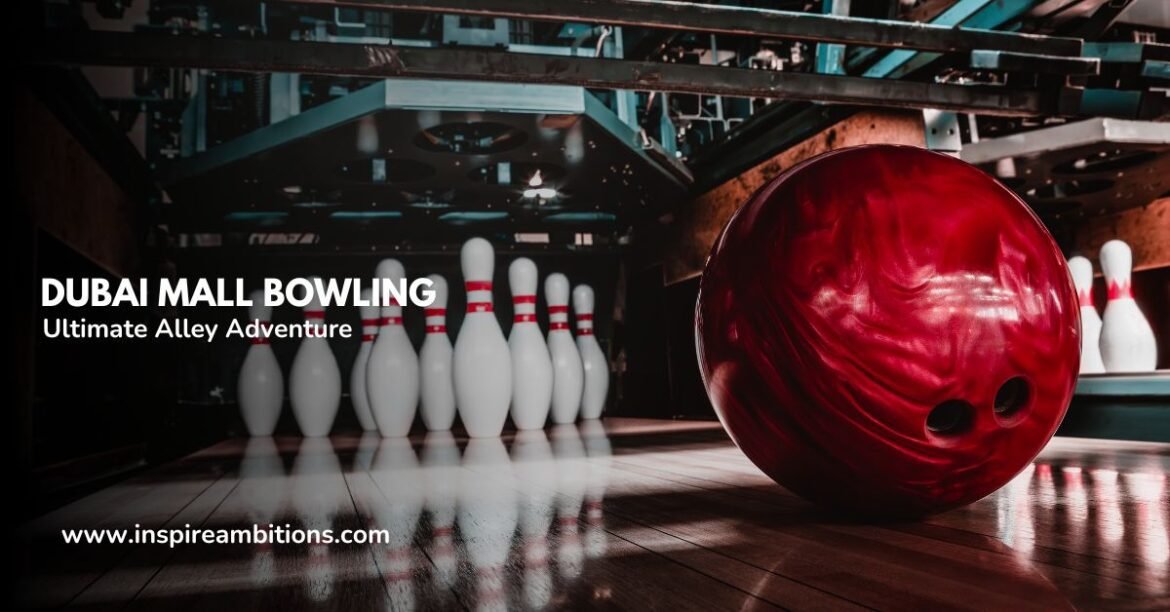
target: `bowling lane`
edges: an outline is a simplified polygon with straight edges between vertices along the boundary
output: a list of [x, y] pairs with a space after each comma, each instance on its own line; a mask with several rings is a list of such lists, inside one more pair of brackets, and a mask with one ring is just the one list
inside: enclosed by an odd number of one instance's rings
[[[21, 526], [18, 548], [25, 561], [19, 600], [28, 606], [106, 609], [163, 605], [176, 609], [309, 607], [315, 609], [565, 609], [569, 608], [788, 609], [1158, 609], [1170, 606], [1170, 540], [1167, 536], [1169, 445], [1058, 438], [1010, 485], [973, 505], [921, 521], [866, 526], [827, 515], [767, 480], [736, 450], [716, 423], [609, 419], [472, 441], [445, 433], [386, 440], [377, 435], [230, 440], [92, 495]], [[59, 530], [76, 528], [193, 527], [240, 529], [271, 522], [316, 529], [376, 529], [386, 536], [379, 544], [298, 545], [294, 544], [65, 545]]]

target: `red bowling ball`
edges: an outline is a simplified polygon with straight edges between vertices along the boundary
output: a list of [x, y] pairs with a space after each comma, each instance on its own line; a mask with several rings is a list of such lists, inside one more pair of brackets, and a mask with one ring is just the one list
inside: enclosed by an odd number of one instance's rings
[[1017, 196], [981, 171], [957, 159], [913, 147], [878, 145], [836, 150], [797, 165], [764, 185], [730, 220], [712, 249], [701, 283], [696, 312], [697, 350], [705, 386], [723, 425], [744, 453], [773, 480], [810, 500], [855, 514], [873, 517], [902, 517], [930, 514], [973, 502], [1003, 486], [1035, 457], [1056, 431], [1071, 399], [1079, 364], [1079, 314], [1076, 296], [1063, 255], [1040, 221]]

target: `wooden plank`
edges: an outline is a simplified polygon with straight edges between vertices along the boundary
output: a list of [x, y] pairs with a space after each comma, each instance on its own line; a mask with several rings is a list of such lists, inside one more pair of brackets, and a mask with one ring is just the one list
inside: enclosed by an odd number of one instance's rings
[[130, 545], [65, 544], [61, 530], [86, 529], [131, 529], [137, 524], [145, 528], [157, 528], [168, 523], [215, 484], [220, 476], [204, 472], [192, 472], [191, 465], [168, 465], [150, 474], [106, 489], [33, 521], [19, 529], [18, 549], [25, 558], [25, 566], [30, 573], [20, 594], [22, 602], [31, 607], [56, 607], [66, 604], [118, 563], [132, 550]]
[[[639, 475], [626, 478], [626, 496], [615, 490], [607, 505], [610, 513], [638, 519], [681, 538], [722, 552], [815, 588], [822, 588], [865, 606], [887, 609], [1071, 609], [1067, 601], [1040, 575], [1002, 553], [988, 553], [959, 546], [933, 546], [920, 539], [913, 546], [897, 545], [879, 538], [886, 530], [867, 526], [854, 532], [845, 531], [808, 506], [787, 511], [720, 491], [706, 490], [680, 491], [671, 495], [649, 495], [637, 490], [638, 480], [650, 474], [634, 471]], [[984, 589], [994, 583], [994, 592]]]
[[[174, 550], [163, 546], [140, 545], [122, 558], [118, 564], [106, 572], [69, 603], [70, 607], [83, 607], [89, 610], [118, 610], [138, 594], [162, 567], [166, 565], [174, 554]], [[190, 504], [164, 524], [164, 528], [181, 528], [188, 524], [201, 525], [209, 516], [240, 483], [236, 478], [222, 478], [206, 489]]]
[[660, 253], [664, 266], [665, 283], [670, 284], [700, 275], [712, 245], [733, 213], [758, 189], [769, 180], [798, 163], [825, 152], [845, 147], [878, 143], [925, 146], [925, 135], [921, 112], [865, 111], [854, 115], [797, 144], [679, 207], [664, 230], [663, 243]]
[[21, 153], [15, 157], [15, 189], [18, 197], [27, 208], [38, 226], [115, 276], [122, 277], [135, 273], [139, 265], [137, 203], [133, 201], [57, 118], [26, 89], [18, 88], [14, 97], [14, 115], [20, 119], [13, 122], [14, 135], [13, 148]]
[[[544, 512], [557, 517], [541, 546], [554, 556], [560, 593], [547, 603], [557, 608], [672, 609], [703, 610], [726, 609], [781, 609], [776, 603], [759, 597], [754, 587], [741, 579], [728, 583], [653, 547], [645, 547], [638, 542], [649, 543], [644, 535], [602, 528], [599, 490], [589, 491], [591, 478], [597, 487], [598, 468], [605, 460], [589, 453], [573, 427], [557, 426], [547, 455], [527, 458], [537, 472], [546, 472], [542, 487], [546, 492]], [[468, 482], [476, 482], [478, 492], [462, 498], [461, 513], [472, 511], [478, 516], [467, 522], [460, 516], [461, 538], [467, 542], [500, 537], [500, 533], [491, 534], [492, 523], [520, 524], [520, 516], [511, 516], [503, 509], [514, 503], [536, 475], [530, 470], [514, 470], [500, 462], [466, 461], [460, 472]], [[528, 582], [525, 559], [517, 559], [516, 564], [501, 568], [511, 575], [503, 579], [504, 584], [519, 585]], [[515, 604], [524, 595], [513, 587], [499, 603]], [[484, 533], [469, 530], [469, 525], [483, 525]], [[472, 443], [490, 447], [495, 443], [475, 439]], [[468, 554], [474, 565], [477, 553], [472, 549]], [[493, 454], [498, 458], [503, 450], [502, 443]], [[837, 600], [828, 595], [821, 600]]]
[[1102, 245], [1110, 239], [1120, 239], [1126, 241], [1133, 249], [1133, 262], [1135, 271], [1165, 267], [1170, 265], [1170, 212], [1170, 198], [1163, 197], [1155, 200], [1145, 207], [1127, 210], [1110, 216], [1092, 218], [1079, 224], [1075, 234], [1074, 254], [1081, 254], [1095, 261]]
[[[1077, 505], [1075, 494], [1071, 500], [1052, 499], [1053, 492], [1029, 490], [1027, 478], [974, 505], [917, 522], [897, 524], [893, 529], [975, 548], [1003, 553], [1007, 543], [1014, 555], [1025, 555], [1047, 575], [1066, 581], [1059, 586], [1081, 588], [1077, 582], [1099, 585], [1129, 585], [1123, 589], [1111, 589], [1112, 598], [1138, 600], [1163, 594], [1167, 587], [1166, 575], [1149, 571], [1151, 564], [1134, 558], [1133, 551], [1144, 547], [1153, 553], [1163, 544], [1143, 543], [1139, 534], [1158, 535], [1166, 530], [1149, 524], [1151, 517], [1159, 517], [1160, 509], [1135, 510], [1151, 502], [1136, 498], [1120, 499], [1106, 491], [1095, 491], [1099, 512], [1129, 508], [1125, 516], [1114, 516], [1112, 522], [1128, 524], [1128, 540], [1121, 543], [1118, 528], [1100, 515], [1089, 526], [1063, 514], [1063, 504]], [[670, 463], [647, 457], [647, 469], [669, 474], [669, 478], [689, 485], [767, 501], [779, 507], [783, 513], [792, 513], [804, 503], [777, 487], [737, 456], [715, 450], [674, 457]], [[1170, 463], [1164, 459], [1165, 445], [1056, 439], [1040, 460], [1061, 459], [1091, 465], [1090, 461], [1103, 459], [1111, 465], [1136, 471], [1128, 476], [1144, 479], [1148, 486], [1157, 487], [1156, 476], [1170, 469]], [[1090, 546], [1098, 532], [1115, 533], [1113, 546]], [[714, 457], [723, 455], [725, 466], [702, 461], [701, 456]], [[1078, 453], [1076, 448], [1096, 449], [1099, 454]], [[1076, 514], [1085, 517], [1087, 497]], [[1145, 497], [1159, 498], [1156, 492], [1146, 491]], [[946, 529], [933, 529], [938, 525], [947, 525]], [[1037, 511], [1046, 506], [1050, 512]]]
[[[330, 544], [223, 544], [182, 546], [127, 607], [131, 609], [154, 609], [163, 604], [173, 610], [240, 609], [297, 609], [304, 607], [339, 610], [383, 608], [386, 595], [367, 545], [334, 543]], [[327, 438], [307, 438], [300, 441], [291, 469], [286, 474], [279, 448], [288, 446], [286, 441], [274, 448], [257, 448], [255, 453], [241, 458], [242, 482], [204, 523], [204, 528], [247, 529], [270, 522], [308, 529], [355, 529], [365, 526], [355, 509], [343, 476], [340, 458]]]
[[[423, 441], [351, 436], [311, 440], [230, 440], [41, 518], [21, 531], [32, 576], [24, 581], [20, 601], [91, 608], [259, 608], [308, 606], [327, 609], [412, 608], [673, 608], [701, 610], [739, 608], [833, 609], [868, 608], [981, 609], [1165, 609], [1170, 582], [1166, 572], [1169, 445], [1057, 438], [1041, 455], [1034, 471], [978, 503], [924, 520], [872, 525], [838, 519], [767, 480], [713, 425], [611, 419], [606, 434], [596, 422], [468, 442], [461, 458], [456, 438], [429, 436]], [[148, 524], [232, 529], [273, 522], [305, 526], [385, 529], [390, 539], [379, 544], [310, 546], [191, 545], [52, 549], [57, 525], [125, 527], [136, 519]], [[30, 599], [27, 590], [56, 595]], [[45, 551], [69, 560], [45, 559]]]

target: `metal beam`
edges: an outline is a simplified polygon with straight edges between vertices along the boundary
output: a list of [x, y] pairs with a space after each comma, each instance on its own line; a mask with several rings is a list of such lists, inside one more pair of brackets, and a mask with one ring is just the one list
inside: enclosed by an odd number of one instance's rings
[[975, 50], [970, 55], [970, 67], [995, 70], [1076, 76], [1097, 76], [1100, 71], [1100, 60], [1096, 58], [1064, 57], [1038, 54], [1018, 53], [989, 50]]
[[956, 27], [890, 20], [883, 20], [722, 5], [704, 4], [666, 0], [601, 0], [579, 1], [551, 0], [277, 0], [283, 2], [360, 8], [374, 10], [391, 10], [447, 13], [547, 21], [578, 21], [636, 27], [705, 32], [749, 36], [788, 38], [821, 42], [914, 49], [942, 52], [968, 52], [976, 48], [1061, 55], [1080, 55], [1080, 39]]
[[799, 100], [898, 108], [930, 108], [1006, 116], [1035, 116], [1049, 111], [1037, 92], [996, 87], [969, 86], [694, 65], [513, 53], [481, 48], [423, 48], [374, 45], [217, 38], [107, 32], [52, 33], [38, 39], [39, 52], [31, 54], [33, 64], [80, 66], [89, 65], [198, 68], [244, 72], [290, 72], [378, 78], [411, 77], [415, 78], [571, 85], [605, 89], [624, 89]]

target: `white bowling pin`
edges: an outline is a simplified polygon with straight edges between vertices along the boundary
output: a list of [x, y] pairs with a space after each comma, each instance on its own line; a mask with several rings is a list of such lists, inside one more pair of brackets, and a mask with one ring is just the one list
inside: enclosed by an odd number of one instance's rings
[[[271, 347], [269, 339], [261, 333], [251, 339], [251, 344], [240, 370], [237, 385], [238, 402], [246, 428], [251, 436], [270, 436], [274, 431], [281, 412], [284, 396], [284, 383], [279, 364]], [[249, 318], [261, 328], [268, 328], [272, 309], [263, 304], [263, 291], [255, 291], [250, 296], [253, 304], [249, 309]]]
[[454, 354], [454, 377], [456, 405], [462, 422], [469, 436], [477, 438], [499, 436], [508, 414], [512, 391], [512, 374], [509, 348], [493, 311], [492, 298], [492, 275], [494, 267], [494, 250], [489, 242], [481, 238], [472, 238], [464, 244], [461, 253], [461, 264], [467, 292], [467, 312], [457, 337]]
[[448, 301], [448, 284], [442, 276], [432, 275], [427, 277], [432, 281], [436, 300], [423, 311], [426, 318], [426, 335], [419, 354], [419, 364], [421, 376], [421, 417], [428, 431], [446, 431], [452, 427], [456, 412], [453, 371], [453, 348], [447, 333], [446, 320], [446, 308]]
[[[419, 365], [418, 358], [403, 325], [403, 307], [391, 297], [381, 308], [380, 326], [367, 363], [367, 386], [371, 410], [379, 431], [383, 437], [400, 437], [408, 435], [415, 417], [419, 396]], [[406, 275], [401, 263], [393, 259], [385, 259], [378, 264], [375, 275], [383, 281], [397, 285]]]
[[1080, 374], [1097, 374], [1105, 371], [1100, 352], [1099, 343], [1102, 321], [1093, 303], [1092, 294], [1093, 271], [1091, 262], [1085, 257], [1076, 256], [1067, 261], [1077, 292], [1080, 306], [1081, 328], [1081, 353]]
[[1157, 355], [1156, 341], [1151, 327], [1134, 300], [1131, 286], [1132, 252], [1127, 244], [1119, 240], [1110, 240], [1101, 247], [1099, 258], [1108, 289], [1108, 299], [1104, 312], [1100, 341], [1101, 356], [1107, 372], [1147, 372], [1156, 369]]
[[607, 360], [594, 335], [593, 320], [595, 298], [592, 288], [587, 285], [578, 285], [573, 291], [572, 297], [577, 326], [576, 342], [583, 366], [584, 379], [580, 415], [582, 419], [596, 419], [600, 417], [605, 406], [609, 384], [609, 370]]
[[303, 435], [307, 437], [316, 437], [328, 435], [337, 414], [341, 395], [341, 376], [337, 362], [324, 334], [325, 309], [319, 296], [314, 295], [312, 301], [303, 308], [306, 321], [319, 331], [320, 335], [311, 334], [304, 338], [296, 354], [290, 371], [289, 394], [293, 414]]
[[509, 267], [510, 288], [513, 295], [514, 313], [513, 323], [508, 340], [512, 363], [513, 387], [511, 415], [516, 428], [522, 430], [543, 428], [548, 417], [551, 404], [553, 380], [552, 364], [547, 345], [538, 325], [536, 317], [536, 294], [538, 282], [537, 266], [530, 258], [518, 258]]
[[554, 423], [560, 424], [571, 423], [576, 420], [581, 403], [584, 372], [581, 357], [569, 329], [568, 316], [569, 281], [563, 274], [555, 273], [547, 277], [545, 283], [545, 291], [549, 312], [550, 326], [547, 341], [553, 366], [553, 390], [551, 416]]
[[[377, 426], [371, 412], [366, 382], [366, 374], [368, 361], [372, 346], [376, 338], [379, 325], [379, 308], [375, 306], [360, 306], [360, 311], [362, 331], [361, 342], [358, 353], [355, 359], [351, 370], [350, 385], [350, 397], [357, 417], [361, 426], [364, 431], [375, 431]], [[367, 289], [361, 292], [362, 301], [373, 303], [371, 290]]]

